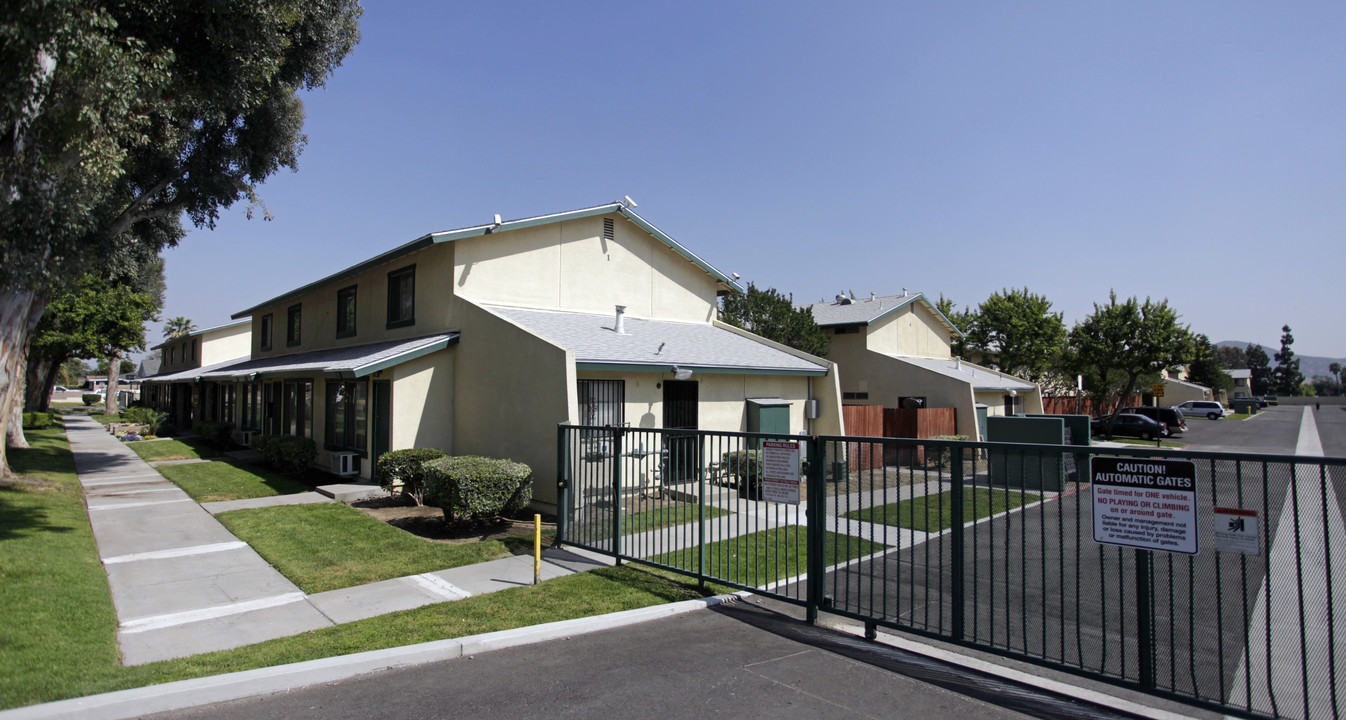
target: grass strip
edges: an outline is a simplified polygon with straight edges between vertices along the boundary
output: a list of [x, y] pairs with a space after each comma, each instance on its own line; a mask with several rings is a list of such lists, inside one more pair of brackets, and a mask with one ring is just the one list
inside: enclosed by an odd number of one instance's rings
[[[663, 507], [633, 513], [623, 518], [623, 534], [635, 534], [699, 521], [697, 504], [685, 503], [673, 506]], [[730, 514], [730, 510], [708, 505], [705, 509], [705, 517], [709, 519]]]
[[169, 480], [176, 484], [198, 502], [210, 502], [282, 495], [309, 491], [310, 487], [289, 477], [264, 470], [253, 465], [222, 461], [160, 466], [156, 469]]
[[134, 441], [126, 443], [137, 455], [147, 462], [193, 459], [208, 459], [220, 456], [221, 452], [200, 438], [189, 438], [184, 440], [154, 440]]
[[9, 449], [8, 460], [20, 479], [0, 482], [0, 649], [0, 708], [10, 708], [174, 681], [553, 622], [701, 597], [710, 594], [660, 573], [630, 565], [592, 571], [450, 603], [434, 605], [214, 653], [132, 667], [122, 667], [116, 642], [117, 621], [63, 429], [25, 432], [31, 449]]
[[[948, 491], [847, 513], [843, 517], [871, 523], [894, 526], [926, 532], [937, 532], [952, 527], [953, 506], [952, 493]], [[997, 513], [1041, 501], [1039, 495], [986, 488], [964, 490], [963, 515], [965, 522], [986, 518]]]
[[[706, 576], [746, 586], [758, 587], [780, 580], [805, 574], [808, 566], [806, 532], [801, 526], [792, 525], [755, 532], [708, 544], [706, 548]], [[825, 563], [829, 565], [878, 552], [889, 546], [861, 538], [827, 532], [824, 539]], [[696, 571], [699, 553], [695, 546], [651, 556], [644, 559], [692, 572]]]
[[482, 562], [508, 555], [504, 543], [493, 540], [459, 544], [445, 544], [429, 542], [382, 522], [342, 503], [280, 506], [229, 511], [215, 517], [237, 537], [247, 543], [280, 572], [307, 593], [315, 593]]

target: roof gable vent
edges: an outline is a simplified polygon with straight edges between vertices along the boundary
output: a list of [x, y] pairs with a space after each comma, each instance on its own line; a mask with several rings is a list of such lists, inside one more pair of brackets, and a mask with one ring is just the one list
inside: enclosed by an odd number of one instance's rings
[[615, 239], [615, 224], [613, 218], [603, 218], [603, 240], [611, 241]]

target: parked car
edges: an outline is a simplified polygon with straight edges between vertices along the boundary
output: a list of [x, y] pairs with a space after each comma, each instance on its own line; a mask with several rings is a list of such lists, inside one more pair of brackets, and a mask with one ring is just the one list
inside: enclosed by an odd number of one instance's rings
[[1143, 415], [1152, 419], [1166, 424], [1164, 436], [1169, 437], [1176, 433], [1186, 432], [1187, 428], [1182, 411], [1169, 407], [1145, 406], [1123, 407], [1119, 412]]
[[58, 385], [56, 385], [51, 392], [56, 393], [64, 393], [68, 391], [66, 387]]
[[1217, 420], [1223, 418], [1229, 414], [1227, 409], [1219, 402], [1209, 401], [1194, 401], [1186, 401], [1174, 407], [1185, 415], [1183, 416], [1203, 415], [1212, 420]]
[[[1128, 436], [1137, 437], [1143, 440], [1151, 440], [1163, 435], [1166, 430], [1165, 424], [1142, 415], [1131, 413], [1120, 413], [1115, 416], [1115, 421], [1112, 426], [1112, 435], [1117, 436]], [[1108, 416], [1091, 421], [1091, 432], [1096, 435], [1106, 433], [1108, 429], [1109, 421]]]

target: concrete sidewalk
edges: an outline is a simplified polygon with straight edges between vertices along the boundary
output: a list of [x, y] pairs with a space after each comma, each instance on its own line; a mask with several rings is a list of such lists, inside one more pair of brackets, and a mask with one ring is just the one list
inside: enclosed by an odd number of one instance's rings
[[[332, 501], [313, 493], [212, 504], [209, 511], [156, 471], [93, 419], [78, 414], [66, 417], [67, 431], [102, 562], [106, 570], [119, 622], [118, 637], [124, 664], [135, 665], [246, 645], [337, 624], [533, 583], [532, 557], [516, 556], [475, 565], [307, 595], [215, 520], [211, 511], [280, 504]], [[544, 551], [543, 580], [612, 564], [609, 560], [572, 550]]]

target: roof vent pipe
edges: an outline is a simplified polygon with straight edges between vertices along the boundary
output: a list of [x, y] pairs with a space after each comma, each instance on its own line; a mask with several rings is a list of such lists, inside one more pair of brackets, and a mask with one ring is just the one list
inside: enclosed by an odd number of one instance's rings
[[903, 297], [907, 297], [909, 293], [908, 292], [908, 288], [904, 286], [903, 291]]
[[871, 302], [875, 300], [876, 298], [876, 293], [873, 291], [871, 291], [871, 295], [870, 300]]
[[627, 307], [623, 305], [616, 305], [615, 308], [616, 312], [614, 329], [617, 334], [625, 334], [624, 327], [624, 315]]

